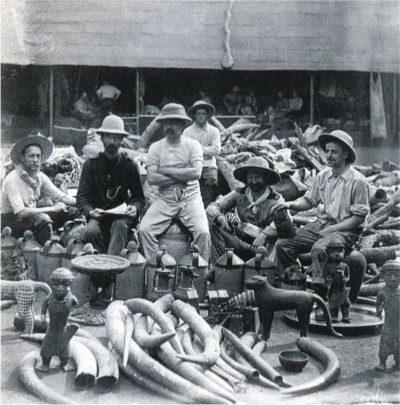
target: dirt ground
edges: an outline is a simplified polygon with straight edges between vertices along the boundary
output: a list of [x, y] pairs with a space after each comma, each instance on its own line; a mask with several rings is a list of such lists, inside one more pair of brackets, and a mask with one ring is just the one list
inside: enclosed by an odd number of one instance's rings
[[[399, 373], [391, 369], [394, 363], [391, 357], [388, 362], [388, 372], [378, 373], [372, 369], [378, 360], [377, 356], [380, 336], [376, 333], [362, 336], [348, 336], [340, 339], [313, 331], [308, 335], [335, 351], [341, 364], [341, 373], [337, 382], [324, 390], [311, 394], [299, 396], [286, 396], [278, 392], [252, 385], [248, 386], [247, 392], [235, 394], [238, 403], [249, 404], [325, 404], [400, 403], [399, 385]], [[173, 402], [143, 390], [122, 375], [111, 393], [101, 393], [94, 387], [86, 391], [77, 391], [73, 384], [74, 372], [64, 373], [57, 368], [57, 360], [53, 359], [51, 373], [39, 376], [49, 387], [80, 404], [167, 404]], [[16, 306], [1, 312], [1, 404], [33, 404], [42, 402], [26, 391], [19, 381], [17, 366], [19, 362], [26, 353], [33, 350], [39, 351], [39, 345], [19, 339], [13, 325], [13, 318], [16, 311]], [[299, 335], [296, 328], [286, 323], [282, 313], [277, 313], [274, 322], [271, 336], [267, 350], [263, 356], [277, 371], [281, 373], [286, 381], [294, 385], [314, 378], [323, 371], [322, 365], [312, 358], [302, 373], [291, 373], [283, 370], [279, 363], [278, 352], [296, 348], [295, 342]], [[83, 326], [107, 344], [106, 331], [104, 327], [89, 327]]]

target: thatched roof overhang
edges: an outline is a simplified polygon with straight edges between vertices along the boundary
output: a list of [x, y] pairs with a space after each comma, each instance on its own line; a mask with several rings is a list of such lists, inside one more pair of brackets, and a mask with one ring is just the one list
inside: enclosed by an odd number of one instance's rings
[[[2, 63], [13, 64], [110, 66], [140, 68], [167, 68], [222, 69], [221, 60], [223, 55], [224, 27], [230, 0], [2, 0], [1, 32], [2, 38]], [[346, 1], [319, 0], [311, 1], [233, 0], [232, 15], [229, 26], [232, 35], [229, 42], [234, 62], [232, 70], [308, 70], [365, 71], [400, 73], [400, 6], [397, 0], [366, 0]]]

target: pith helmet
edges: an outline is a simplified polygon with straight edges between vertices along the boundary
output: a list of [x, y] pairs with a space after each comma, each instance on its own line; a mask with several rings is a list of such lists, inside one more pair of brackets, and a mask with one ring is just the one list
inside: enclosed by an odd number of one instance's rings
[[329, 133], [324, 133], [319, 136], [318, 141], [320, 145], [325, 152], [326, 148], [326, 144], [330, 142], [338, 142], [346, 147], [349, 152], [348, 162], [353, 163], [356, 159], [356, 155], [353, 146], [353, 141], [350, 135], [345, 132], [341, 130], [336, 130]]
[[101, 135], [108, 133], [114, 134], [118, 134], [122, 136], [127, 136], [130, 134], [124, 130], [124, 122], [121, 117], [114, 115], [109, 115], [103, 119], [102, 125], [96, 132]]
[[185, 121], [190, 122], [192, 122], [191, 118], [189, 118], [186, 114], [185, 108], [180, 104], [173, 103], [169, 103], [164, 106], [160, 114], [156, 119], [156, 122], [161, 122], [168, 119], [176, 119]]

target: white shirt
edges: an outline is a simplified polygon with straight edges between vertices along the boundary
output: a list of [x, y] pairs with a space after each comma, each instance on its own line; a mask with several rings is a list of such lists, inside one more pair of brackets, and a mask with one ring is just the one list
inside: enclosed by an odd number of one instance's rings
[[204, 158], [204, 168], [209, 167], [213, 167], [217, 168], [216, 159], [215, 157], [219, 155], [221, 151], [221, 146], [220, 131], [215, 127], [211, 125], [207, 122], [203, 128], [199, 126], [195, 122], [183, 131], [183, 136], [196, 140], [202, 145]]

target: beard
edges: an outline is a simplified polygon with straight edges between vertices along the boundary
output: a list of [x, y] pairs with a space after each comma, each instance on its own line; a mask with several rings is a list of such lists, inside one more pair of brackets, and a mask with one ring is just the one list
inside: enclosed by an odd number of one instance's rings
[[261, 191], [265, 188], [265, 185], [262, 183], [258, 183], [252, 183], [248, 184], [248, 185], [251, 190], [252, 191], [257, 193]]

